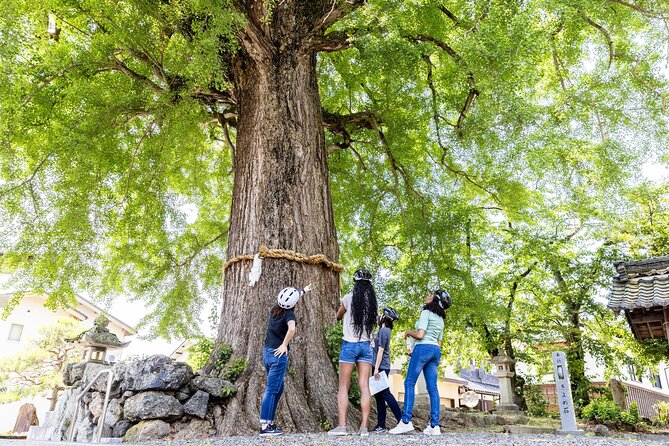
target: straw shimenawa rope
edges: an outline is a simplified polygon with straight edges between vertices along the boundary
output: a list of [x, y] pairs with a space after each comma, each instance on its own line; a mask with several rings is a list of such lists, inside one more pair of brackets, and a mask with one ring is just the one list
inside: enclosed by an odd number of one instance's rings
[[[336, 272], [341, 273], [344, 269], [344, 265], [329, 260], [324, 254], [319, 254], [308, 256], [294, 251], [283, 249], [270, 249], [263, 245], [262, 245], [258, 253], [261, 258], [273, 258], [277, 259], [281, 258], [301, 263], [316, 264], [322, 264], [326, 267]], [[233, 264], [245, 260], [253, 260], [255, 255], [240, 255], [226, 262], [223, 266], [223, 271], [224, 271]]]

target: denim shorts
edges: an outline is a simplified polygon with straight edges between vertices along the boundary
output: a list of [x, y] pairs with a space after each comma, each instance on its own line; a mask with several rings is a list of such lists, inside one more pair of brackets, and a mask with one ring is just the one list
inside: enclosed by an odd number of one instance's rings
[[355, 364], [355, 363], [362, 362], [373, 363], [373, 356], [370, 341], [353, 342], [343, 341], [340, 352], [339, 362]]

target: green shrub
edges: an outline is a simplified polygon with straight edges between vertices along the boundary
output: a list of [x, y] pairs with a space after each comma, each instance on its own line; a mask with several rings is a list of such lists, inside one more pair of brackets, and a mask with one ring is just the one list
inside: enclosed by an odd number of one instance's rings
[[233, 382], [246, 370], [248, 363], [245, 357], [238, 357], [233, 360], [227, 363], [224, 368], [222, 373], [222, 377], [227, 380]]
[[582, 418], [599, 422], [617, 422], [621, 420], [621, 409], [616, 403], [608, 399], [600, 398], [592, 401], [582, 409], [581, 414]]
[[533, 385], [525, 385], [523, 388], [523, 392], [528, 415], [535, 417], [545, 417], [547, 413], [547, 402], [543, 395], [542, 388], [540, 385], [535, 384]]
[[212, 366], [212, 370], [219, 371], [223, 370], [231, 357], [233, 352], [230, 345], [225, 343], [221, 343], [218, 347], [216, 357], [213, 361]]
[[669, 425], [669, 402], [662, 401], [658, 401], [655, 407], [658, 413], [658, 417], [654, 420], [656, 424], [663, 426]]
[[333, 325], [325, 327], [324, 336], [325, 334], [326, 351], [328, 356], [335, 367], [338, 367], [339, 362], [339, 354], [343, 338], [343, 327], [341, 323], [336, 323]]
[[640, 422], [640, 418], [636, 401], [633, 401], [630, 406], [629, 409], [621, 412], [620, 417], [621, 421], [627, 424], [632, 426], [636, 426]]
[[214, 351], [215, 345], [214, 340], [202, 337], [194, 344], [188, 348], [188, 356], [186, 362], [195, 370], [201, 370], [211, 359], [212, 372], [233, 383], [246, 369], [248, 365], [246, 358], [240, 357], [230, 360], [233, 353], [231, 346], [222, 342], [217, 349], [215, 358], [211, 358]]
[[214, 340], [202, 337], [187, 349], [187, 357], [185, 362], [191, 366], [196, 371], [202, 369], [206, 364], [210, 357], [215, 345]]
[[[343, 327], [341, 323], [336, 323], [333, 325], [326, 327], [325, 331], [326, 351], [332, 363], [338, 372], [339, 369], [339, 355], [343, 337]], [[357, 369], [354, 369], [351, 377], [351, 381], [349, 389], [349, 401], [356, 406], [360, 408], [360, 402], [361, 394], [358, 382], [358, 376]]]

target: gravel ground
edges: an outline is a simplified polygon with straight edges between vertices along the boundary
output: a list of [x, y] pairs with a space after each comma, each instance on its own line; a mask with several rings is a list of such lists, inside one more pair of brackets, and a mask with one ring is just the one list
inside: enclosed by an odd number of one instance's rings
[[[558, 436], [550, 434], [508, 434], [478, 431], [480, 432], [446, 432], [439, 436], [425, 436], [419, 433], [397, 436], [385, 434], [372, 434], [363, 438], [357, 436], [337, 437], [329, 437], [325, 434], [294, 434], [271, 438], [264, 438], [257, 436], [218, 437], [206, 440], [190, 441], [158, 441], [142, 444], [146, 446], [253, 446], [259, 445], [276, 446], [394, 446], [429, 446], [433, 445], [446, 446], [464, 446], [468, 445], [481, 446], [493, 445], [498, 446], [554, 445], [561, 446], [642, 446], [669, 445], [669, 436], [653, 436], [603, 437], [585, 436], [581, 437], [565, 436]], [[10, 440], [0, 440], [0, 446], [83, 446], [88, 443], [44, 442], [37, 442]], [[123, 446], [132, 446], [126, 442]]]
[[428, 446], [432, 445], [447, 446], [463, 446], [468, 445], [485, 446], [489, 445], [502, 446], [546, 445], [573, 446], [614, 446], [669, 445], [669, 436], [639, 437], [600, 437], [588, 436], [578, 437], [547, 434], [509, 434], [486, 432], [446, 432], [439, 436], [427, 436], [417, 433], [407, 435], [393, 436], [386, 434], [371, 434], [367, 437], [362, 438], [357, 436], [337, 437], [329, 437], [324, 434], [294, 434], [271, 438], [264, 438], [257, 436], [249, 436], [217, 438], [206, 441], [171, 442], [171, 446], [193, 446], [197, 445], [216, 446], [242, 446], [257, 445], [280, 446], [305, 446], [309, 445], [320, 446], [392, 446], [399, 445], [416, 446]]

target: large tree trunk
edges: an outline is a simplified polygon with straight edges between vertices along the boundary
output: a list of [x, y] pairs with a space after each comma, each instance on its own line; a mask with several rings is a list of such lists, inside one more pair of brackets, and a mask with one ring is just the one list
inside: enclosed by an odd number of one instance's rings
[[580, 302], [568, 302], [566, 307], [569, 314], [570, 324], [568, 333], [566, 337], [568, 346], [566, 354], [568, 363], [571, 384], [574, 403], [579, 411], [589, 403], [590, 399], [589, 394], [591, 387], [591, 382], [587, 377], [585, 371], [585, 355], [580, 317], [581, 306]]
[[[301, 17], [293, 12], [283, 17], [276, 11], [271, 34], [262, 23], [250, 24], [241, 39], [241, 50], [234, 60], [233, 73], [238, 110], [237, 144], [234, 159], [234, 185], [228, 244], [228, 259], [258, 252], [260, 245], [292, 250], [309, 255], [323, 254], [334, 261], [339, 258], [329, 183], [328, 166], [316, 69], [316, 53], [301, 46]], [[235, 263], [225, 272], [218, 342], [230, 343], [236, 356], [246, 357], [250, 364], [238, 381], [239, 391], [227, 406], [219, 434], [241, 433], [258, 429], [260, 405], [266, 378], [262, 362], [263, 344], [269, 311], [282, 287], [312, 285], [313, 291], [305, 296], [296, 307], [297, 333], [291, 347], [284, 394], [280, 403], [277, 423], [288, 430], [307, 431], [319, 430], [324, 420], [336, 421], [337, 376], [326, 353], [323, 334], [326, 325], [334, 323], [339, 294], [339, 275], [321, 265], [309, 265], [282, 259], [266, 259], [260, 281], [252, 288], [247, 285], [251, 262], [246, 261]]]

